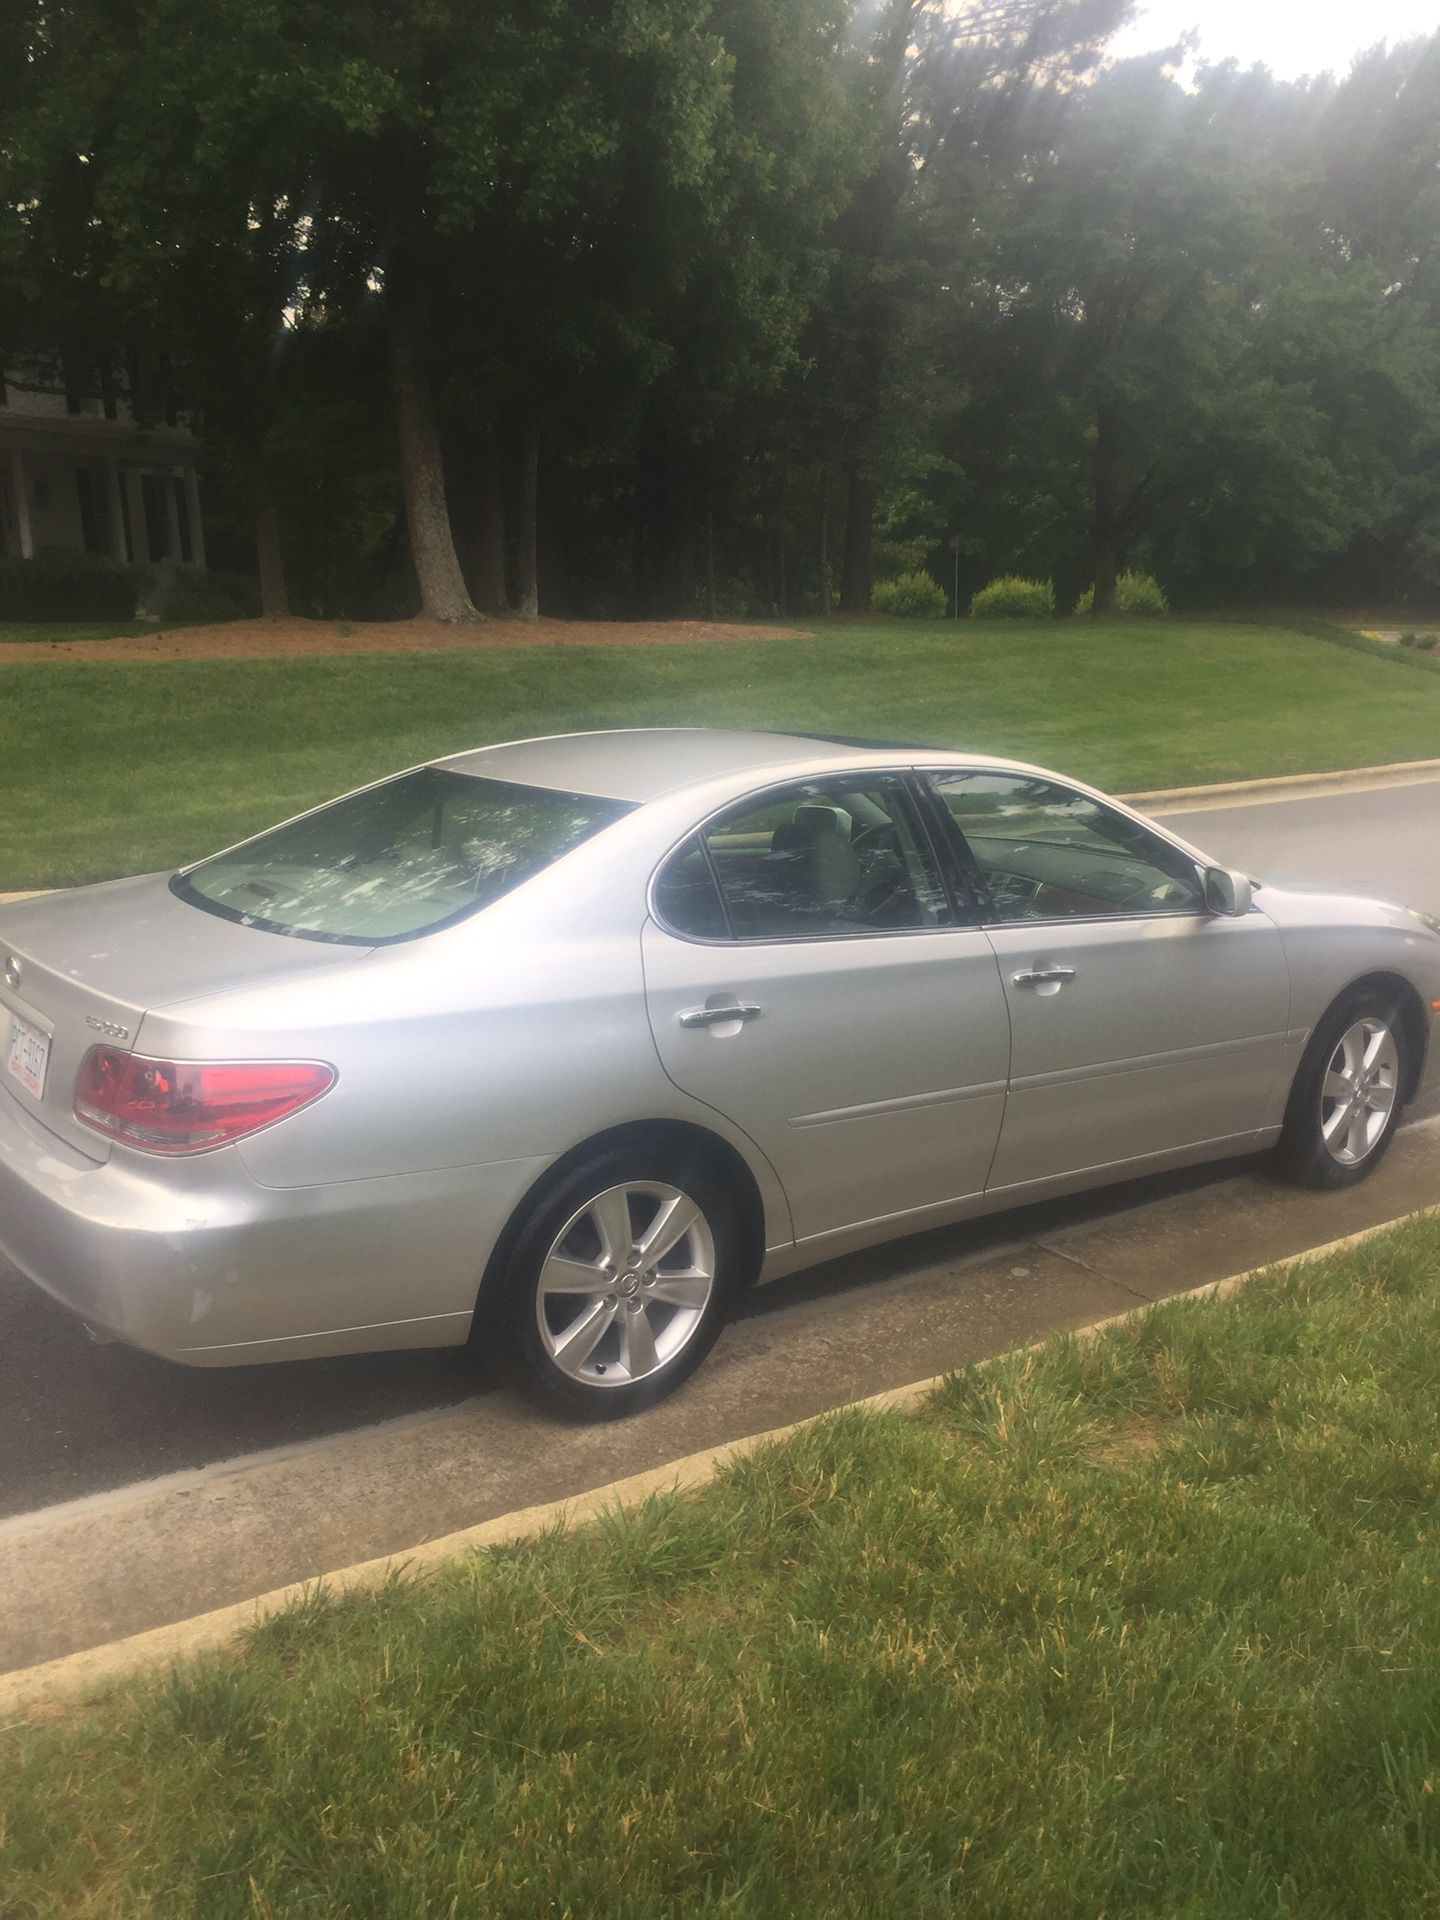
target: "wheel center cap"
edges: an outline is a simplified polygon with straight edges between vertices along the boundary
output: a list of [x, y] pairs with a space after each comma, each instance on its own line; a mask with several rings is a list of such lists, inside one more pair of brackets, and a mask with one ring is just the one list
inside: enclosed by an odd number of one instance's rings
[[638, 1294], [640, 1283], [638, 1275], [631, 1273], [626, 1273], [619, 1278], [619, 1290], [626, 1298], [633, 1298]]

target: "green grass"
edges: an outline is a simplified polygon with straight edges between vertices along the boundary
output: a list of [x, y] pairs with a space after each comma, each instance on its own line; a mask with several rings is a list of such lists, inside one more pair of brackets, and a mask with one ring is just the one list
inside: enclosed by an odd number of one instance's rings
[[309, 1603], [165, 1682], [132, 1685], [64, 1723], [0, 1739], [0, 1911], [18, 1916], [231, 1916], [657, 1920], [667, 1917], [1049, 1920], [1174, 1916], [1200, 1920], [1393, 1920], [1440, 1910], [1440, 1223], [1429, 1220], [1303, 1269], [1263, 1276], [1232, 1299], [1173, 1302], [1088, 1344], [1068, 1338], [956, 1377], [918, 1417], [840, 1415], [735, 1466], [699, 1497], [661, 1499], [600, 1526], [449, 1563], [423, 1584]]
[[0, 646], [15, 644], [29, 645], [52, 644], [71, 641], [123, 638], [154, 633], [157, 629], [154, 622], [132, 620], [115, 622], [0, 622]]
[[681, 723], [840, 731], [1023, 755], [1119, 790], [1420, 758], [1440, 752], [1440, 679], [1280, 629], [1226, 625], [896, 623], [841, 625], [810, 640], [628, 649], [536, 648], [465, 654], [153, 663], [19, 663], [0, 666], [0, 889], [73, 882], [166, 866], [201, 854], [345, 788], [419, 759], [492, 740], [576, 728]]

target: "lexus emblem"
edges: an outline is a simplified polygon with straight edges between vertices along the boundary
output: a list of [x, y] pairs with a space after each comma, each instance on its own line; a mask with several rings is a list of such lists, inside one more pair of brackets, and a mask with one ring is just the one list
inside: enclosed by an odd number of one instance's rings
[[22, 977], [22, 968], [20, 960], [15, 955], [8, 955], [4, 967], [4, 978], [7, 985], [12, 989], [18, 990]]

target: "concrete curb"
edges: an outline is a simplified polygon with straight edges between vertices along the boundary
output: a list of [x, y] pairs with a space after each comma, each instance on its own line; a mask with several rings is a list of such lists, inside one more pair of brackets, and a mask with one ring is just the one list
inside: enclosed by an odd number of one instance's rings
[[1440, 759], [1426, 759], [1364, 768], [1277, 776], [1251, 780], [1130, 793], [1118, 796], [1127, 804], [1140, 810], [1203, 810], [1242, 801], [1278, 801], [1336, 792], [1359, 791], [1418, 783], [1440, 777]]
[[[1116, 795], [1122, 802], [1143, 811], [1167, 811], [1208, 810], [1248, 799], [1257, 801], [1294, 799], [1346, 791], [1358, 791], [1417, 783], [1440, 778], [1440, 758], [1355, 769], [1271, 777], [1252, 780], [1154, 790]], [[0, 893], [0, 907], [63, 889], [35, 889]]]
[[[33, 1718], [45, 1718], [129, 1677], [160, 1669], [232, 1642], [239, 1633], [321, 1589], [330, 1595], [376, 1587], [396, 1578], [412, 1578], [441, 1561], [561, 1525], [581, 1525], [609, 1509], [632, 1507], [654, 1496], [697, 1488], [711, 1481], [724, 1466], [844, 1411], [906, 1411], [926, 1399], [950, 1376], [942, 1374], [867, 1397], [828, 1412], [704, 1450], [615, 1481], [581, 1495], [515, 1511], [420, 1544], [408, 1551], [356, 1563], [310, 1580], [289, 1584], [254, 1598], [0, 1677], [0, 1732]], [[1255, 1276], [1320, 1260], [1417, 1220], [1440, 1216], [1440, 1207], [1430, 1206], [1226, 1278], [1092, 1322], [1068, 1337], [1094, 1339], [1113, 1327], [1129, 1323], [1171, 1301], [1229, 1296]]]

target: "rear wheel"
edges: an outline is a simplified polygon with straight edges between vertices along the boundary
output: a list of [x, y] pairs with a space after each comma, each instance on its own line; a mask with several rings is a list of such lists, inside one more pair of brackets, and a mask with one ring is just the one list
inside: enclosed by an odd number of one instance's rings
[[617, 1418], [653, 1403], [680, 1385], [707, 1355], [727, 1320], [741, 1277], [742, 1251], [737, 1207], [724, 1185], [701, 1159], [671, 1160], [661, 1153], [623, 1151], [600, 1156], [574, 1171], [541, 1200], [522, 1232], [509, 1268], [506, 1309], [509, 1332], [532, 1389], [550, 1404], [591, 1419]]
[[1362, 990], [1339, 1001], [1317, 1026], [1294, 1082], [1279, 1150], [1281, 1168], [1300, 1184], [1332, 1190], [1356, 1184], [1379, 1165], [1400, 1121], [1409, 1066], [1409, 1041], [1397, 1002], [1381, 990]]

